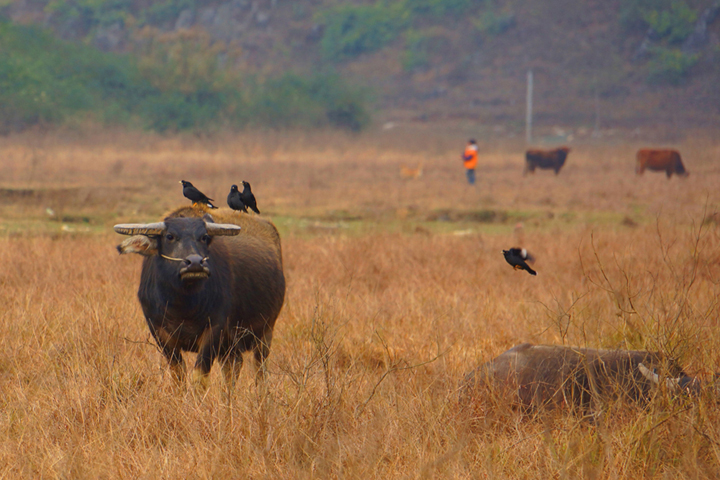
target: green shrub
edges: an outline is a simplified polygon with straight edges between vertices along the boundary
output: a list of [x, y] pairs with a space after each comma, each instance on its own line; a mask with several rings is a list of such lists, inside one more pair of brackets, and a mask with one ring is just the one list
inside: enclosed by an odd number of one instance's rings
[[319, 18], [325, 25], [325, 33], [321, 42], [322, 52], [325, 58], [336, 61], [354, 57], [361, 54], [378, 50], [396, 38], [397, 34], [410, 22], [410, 13], [401, 2], [391, 3], [379, 2], [373, 5], [354, 5], [348, 4], [336, 6], [324, 11]]
[[311, 97], [323, 106], [326, 119], [330, 126], [347, 129], [353, 131], [361, 131], [369, 122], [369, 114], [365, 106], [367, 102], [367, 95], [364, 91], [349, 86], [335, 73], [326, 73], [317, 75], [311, 78]]
[[630, 31], [647, 28], [648, 26], [646, 18], [647, 14], [652, 11], [663, 11], [669, 9], [674, 0], [623, 0], [620, 4], [618, 18], [621, 25], [626, 29]]
[[401, 61], [404, 70], [409, 72], [422, 68], [427, 67], [429, 63], [429, 44], [430, 38], [426, 34], [410, 29], [405, 32], [405, 48], [403, 51]]
[[268, 80], [261, 85], [251, 88], [252, 93], [247, 110], [243, 114], [250, 122], [275, 127], [285, 127], [295, 125], [312, 126], [316, 127], [328, 125], [358, 131], [368, 123], [369, 117], [365, 108], [365, 94], [359, 90], [348, 87], [336, 73], [320, 73], [308, 78], [292, 73], [288, 73], [280, 77]]
[[73, 20], [80, 23], [84, 28], [88, 29], [98, 26], [105, 26], [124, 21], [132, 6], [132, 0], [52, 0], [45, 6], [45, 11], [53, 14], [61, 21], [66, 21]]
[[698, 14], [685, 3], [681, 1], [672, 3], [669, 9], [663, 10], [650, 10], [646, 12], [644, 18], [646, 22], [656, 33], [660, 37], [671, 43], [679, 43], [686, 39], [693, 31]]
[[0, 131], [19, 130], [35, 124], [56, 124], [77, 116], [90, 116], [102, 122], [141, 126], [157, 131], [192, 130], [205, 131], [224, 125], [239, 128], [249, 123], [278, 127], [301, 125], [332, 126], [357, 130], [368, 122], [364, 93], [348, 87], [337, 74], [319, 74], [308, 77], [290, 74], [258, 84], [245, 82], [238, 74], [218, 68], [216, 51], [194, 43], [163, 45], [159, 42], [140, 63], [134, 57], [103, 53], [85, 45], [61, 41], [39, 28], [12, 25], [9, 21], [0, 23]]
[[648, 70], [648, 82], [656, 84], [671, 84], [676, 85], [681, 83], [684, 79], [693, 65], [699, 60], [699, 54], [689, 55], [677, 49], [657, 47], [652, 50], [652, 57], [647, 66]]
[[502, 34], [515, 25], [515, 15], [510, 12], [497, 12], [493, 9], [489, 8], [476, 20], [473, 22], [476, 29], [480, 34], [485, 35], [496, 36]]
[[628, 0], [622, 4], [620, 11], [620, 21], [626, 29], [650, 28], [656, 35], [653, 39], [657, 45], [649, 50], [649, 61], [645, 67], [647, 74], [647, 82], [654, 84], [671, 84], [676, 85], [682, 82], [688, 74], [693, 65], [699, 60], [699, 56], [686, 54], [673, 46], [683, 42], [692, 32], [698, 15], [684, 0]]
[[652, 28], [659, 38], [671, 43], [680, 43], [689, 36], [693, 29], [699, 14], [683, 0], [626, 0], [620, 4], [619, 21], [627, 30], [634, 30]]
[[471, 6], [480, 4], [482, 0], [404, 0], [404, 7], [408, 9], [414, 13], [441, 16], [449, 14], [455, 14], [464, 12]]
[[36, 27], [15, 26], [7, 22], [0, 22], [0, 42], [3, 46], [0, 62], [0, 107], [4, 128], [20, 128], [37, 123], [49, 123], [58, 122], [81, 111], [99, 109], [114, 103], [127, 105], [140, 99], [150, 90], [150, 86], [142, 81], [136, 68], [124, 57], [107, 55], [85, 46], [59, 41], [46, 32]]
[[168, 0], [157, 2], [150, 2], [146, 8], [137, 8], [137, 2], [133, 0], [50, 0], [45, 7], [45, 11], [54, 15], [59, 22], [75, 21], [88, 30], [98, 26], [106, 26], [119, 22], [124, 23], [126, 18], [130, 15], [137, 16], [143, 24], [161, 24], [175, 20], [183, 9], [196, 9], [196, 0]]
[[182, 11], [186, 9], [196, 10], [196, 0], [167, 0], [160, 2], [152, 2], [149, 6], [140, 13], [140, 18], [143, 23], [157, 25], [165, 23], [169, 20], [175, 21]]
[[147, 128], [162, 132], [166, 131], [191, 130], [209, 130], [226, 120], [226, 107], [230, 104], [236, 104], [233, 91], [199, 90], [191, 93], [185, 93], [177, 91], [172, 91], [153, 96], [147, 99], [143, 106], [143, 114]]

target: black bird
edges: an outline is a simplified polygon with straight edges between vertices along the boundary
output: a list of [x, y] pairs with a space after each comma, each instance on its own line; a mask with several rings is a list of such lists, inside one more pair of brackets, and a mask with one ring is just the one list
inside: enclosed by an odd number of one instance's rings
[[503, 254], [507, 263], [514, 267], [514, 269], [526, 270], [530, 275], [537, 275], [537, 272], [532, 269], [526, 262], [534, 262], [535, 259], [523, 248], [512, 248], [508, 250], [503, 250]]
[[183, 195], [187, 198], [191, 200], [194, 206], [198, 203], [204, 203], [212, 209], [218, 208], [211, 203], [214, 199], [209, 198], [195, 187], [189, 181], [181, 180], [180, 182], [183, 186]]
[[254, 211], [255, 213], [260, 214], [256, 204], [256, 200], [251, 190], [251, 187], [249, 183], [245, 181], [242, 182], [244, 189], [240, 197], [241, 200], [244, 205]]
[[241, 196], [239, 191], [237, 185], [232, 185], [230, 192], [227, 198], [227, 203], [230, 208], [237, 211], [243, 211], [247, 213], [247, 207], [240, 198]]

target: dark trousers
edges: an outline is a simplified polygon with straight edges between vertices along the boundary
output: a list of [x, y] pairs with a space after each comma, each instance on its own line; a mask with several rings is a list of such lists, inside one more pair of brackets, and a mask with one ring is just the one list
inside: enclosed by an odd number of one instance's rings
[[466, 169], [466, 174], [468, 182], [470, 185], [474, 185], [475, 183], [475, 170], [473, 169]]

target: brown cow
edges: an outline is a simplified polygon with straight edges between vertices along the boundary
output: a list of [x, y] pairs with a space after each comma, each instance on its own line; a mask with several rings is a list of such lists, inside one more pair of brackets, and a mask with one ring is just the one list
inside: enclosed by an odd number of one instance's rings
[[647, 399], [656, 383], [641, 372], [639, 365], [661, 368], [668, 375], [681, 378], [686, 377], [677, 363], [660, 353], [644, 351], [604, 350], [548, 345], [534, 345], [526, 343], [514, 347], [469, 373], [461, 386], [461, 400], [465, 403], [474, 403], [494, 393], [499, 404], [519, 407], [525, 411], [546, 408], [566, 407], [586, 413], [590, 409], [596, 410], [607, 400], [622, 398], [635, 401]]
[[531, 149], [526, 151], [526, 162], [523, 174], [524, 176], [528, 171], [534, 174], [535, 168], [546, 169], [554, 169], [556, 176], [564, 164], [571, 148], [565, 147], [560, 147], [552, 150], [547, 150]]
[[670, 149], [639, 149], [636, 155], [637, 163], [636, 168], [636, 172], [639, 176], [647, 169], [653, 171], [665, 171], [668, 179], [672, 176], [673, 173], [686, 178], [689, 174], [686, 170], [682, 162], [681, 157], [678, 151]]

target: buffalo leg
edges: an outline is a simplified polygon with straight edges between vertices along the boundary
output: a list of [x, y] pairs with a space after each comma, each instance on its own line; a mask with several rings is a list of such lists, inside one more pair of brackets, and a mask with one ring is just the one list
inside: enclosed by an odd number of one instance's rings
[[272, 330], [267, 330], [261, 338], [257, 339], [254, 349], [254, 355], [257, 367], [256, 381], [264, 380], [267, 373], [266, 362], [268, 356], [269, 356], [272, 339]]
[[202, 394], [207, 390], [210, 370], [214, 361], [217, 356], [222, 332], [220, 324], [206, 329], [198, 340], [198, 356], [192, 373], [191, 382], [197, 394]]
[[165, 330], [163, 328], [155, 329], [152, 323], [148, 319], [148, 323], [151, 333], [167, 360], [173, 377], [178, 384], [182, 384], [185, 380], [186, 370], [181, 351], [177, 346], [176, 338]]
[[172, 375], [175, 380], [177, 384], [181, 384], [185, 382], [186, 368], [180, 350], [173, 349], [163, 348], [163, 352], [167, 358]]
[[222, 366], [222, 373], [229, 392], [232, 392], [242, 367], [243, 363], [242, 352], [232, 352], [223, 359]]

